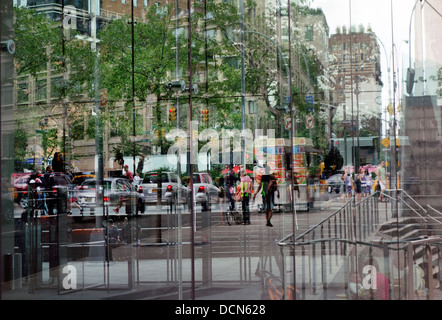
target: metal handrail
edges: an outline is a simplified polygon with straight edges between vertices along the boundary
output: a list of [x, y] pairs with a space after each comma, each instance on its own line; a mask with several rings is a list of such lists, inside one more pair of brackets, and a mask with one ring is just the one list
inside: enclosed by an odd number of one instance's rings
[[413, 199], [414, 198], [410, 196], [405, 190], [401, 189], [397, 189], [397, 190], [402, 192], [403, 193], [410, 199], [425, 212], [427, 212], [417, 201]]
[[[328, 217], [317, 223], [304, 232], [297, 236], [296, 239], [298, 239], [305, 236], [307, 234], [311, 232], [315, 229], [329, 220], [340, 212], [341, 212], [343, 208], [349, 204], [353, 200], [349, 200], [340, 208], [338, 209]], [[293, 237], [294, 233], [290, 233], [290, 234], [286, 236], [279, 241], [279, 243], [283, 243], [284, 242], [288, 239], [292, 237]]]
[[[340, 264], [338, 260], [338, 255], [350, 257], [352, 267], [358, 264], [357, 257], [353, 259], [352, 255], [360, 251], [360, 247], [368, 247], [370, 254], [375, 248], [384, 251], [409, 253], [408, 260], [414, 263], [412, 246], [424, 243], [437, 243], [442, 247], [442, 239], [438, 237], [420, 237], [387, 239], [383, 238], [370, 240], [369, 236], [373, 230], [367, 229], [378, 223], [379, 215], [382, 208], [378, 206], [377, 199], [373, 197], [382, 193], [377, 192], [355, 204], [353, 198], [347, 202], [343, 206], [321, 221], [315, 224], [297, 237], [292, 233], [286, 236], [277, 242], [283, 255], [289, 254], [287, 249], [292, 250], [296, 248], [302, 248], [302, 255], [304, 255], [305, 249], [311, 247], [311, 254], [317, 258], [312, 260], [312, 267], [308, 270], [301, 270], [302, 286], [300, 292], [305, 296], [307, 285], [311, 286], [311, 294], [316, 295], [320, 284], [322, 282], [324, 298], [327, 298], [329, 277]], [[418, 203], [405, 192], [404, 196], [383, 194], [394, 202], [402, 201], [415, 214], [424, 221], [431, 219], [441, 224], [438, 220], [428, 214], [428, 210], [424, 209], [418, 204], [419, 208], [413, 208], [411, 203], [405, 197], [409, 197], [414, 203]], [[344, 232], [336, 230], [339, 222], [343, 226]], [[395, 292], [396, 298], [401, 299], [401, 291]], [[442, 216], [442, 213], [428, 205], [429, 209], [433, 210]], [[322, 229], [328, 224], [329, 229], [328, 234]], [[412, 283], [411, 278], [406, 278], [406, 284]], [[389, 221], [387, 210], [386, 216], [382, 220]], [[428, 298], [432, 299], [434, 295], [430, 293]], [[305, 237], [312, 232], [313, 237]], [[409, 293], [408, 297], [413, 299], [413, 295]], [[400, 189], [387, 191], [404, 191]], [[334, 228], [329, 223], [335, 223]], [[344, 221], [335, 221], [340, 218]], [[371, 198], [374, 202], [368, 202]], [[364, 228], [362, 232], [360, 227]], [[331, 259], [332, 255], [336, 257]]]

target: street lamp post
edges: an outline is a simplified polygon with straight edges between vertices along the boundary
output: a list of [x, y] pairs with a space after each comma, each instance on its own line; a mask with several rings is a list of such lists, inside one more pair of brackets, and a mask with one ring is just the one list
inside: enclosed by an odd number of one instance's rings
[[243, 167], [245, 168], [245, 139], [244, 135], [245, 129], [245, 77], [244, 54], [244, 0], [240, 0], [241, 22], [241, 128], [242, 132], [241, 137], [241, 159]]

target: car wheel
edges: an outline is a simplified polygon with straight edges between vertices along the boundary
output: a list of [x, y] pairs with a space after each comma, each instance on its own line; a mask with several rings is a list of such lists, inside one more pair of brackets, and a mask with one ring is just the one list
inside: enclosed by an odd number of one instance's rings
[[206, 201], [202, 203], [202, 210], [204, 211], [208, 211], [209, 209], [209, 203], [207, 199]]
[[231, 211], [230, 213], [229, 211], [226, 215], [226, 221], [228, 225], [231, 225], [233, 220], [232, 215]]

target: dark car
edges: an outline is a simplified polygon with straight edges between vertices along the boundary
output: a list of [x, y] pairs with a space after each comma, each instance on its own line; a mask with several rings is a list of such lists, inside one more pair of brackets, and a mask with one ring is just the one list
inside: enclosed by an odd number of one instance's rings
[[326, 181], [326, 186], [327, 190], [329, 193], [333, 193], [333, 192], [338, 194], [342, 192], [340, 191], [343, 191], [343, 187], [344, 183], [341, 178], [342, 176], [342, 174], [337, 174], [330, 176]]

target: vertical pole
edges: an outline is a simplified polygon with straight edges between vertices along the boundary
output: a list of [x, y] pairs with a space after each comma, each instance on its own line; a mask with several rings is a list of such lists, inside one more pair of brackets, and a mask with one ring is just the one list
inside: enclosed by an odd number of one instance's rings
[[289, 55], [288, 80], [289, 102], [290, 118], [291, 122], [290, 135], [290, 144], [289, 148], [290, 160], [290, 164], [286, 167], [291, 168], [290, 184], [291, 200], [291, 211], [293, 214], [292, 228], [293, 240], [293, 277], [294, 293], [295, 291], [294, 297], [295, 301], [297, 299], [296, 292], [297, 288], [296, 277], [296, 244], [295, 244], [297, 224], [296, 201], [294, 186], [294, 180], [295, 182], [294, 174], [293, 157], [294, 159], [293, 151], [294, 153], [293, 143], [294, 145], [295, 126], [296, 122], [294, 120], [292, 97], [292, 80], [291, 65], [292, 61], [291, 46], [291, 7], [290, 0], [287, 0], [288, 11], [288, 31]]
[[[194, 198], [193, 175], [193, 137], [192, 114], [192, 49], [192, 45], [191, 10], [191, 0], [187, 0], [188, 18], [188, 62], [189, 94], [189, 113], [188, 118], [189, 142], [189, 154], [190, 196], [190, 213], [192, 227], [195, 220], [194, 203]], [[190, 240], [191, 273], [191, 300], [195, 300], [195, 256], [194, 243], [195, 229], [191, 227], [190, 232], [191, 239]]]
[[241, 131], [241, 162], [244, 168], [246, 163], [245, 158], [245, 139], [244, 135], [245, 131], [245, 72], [244, 67], [245, 69], [244, 62], [244, 47], [245, 43], [244, 42], [244, 0], [240, 0], [241, 22]]

